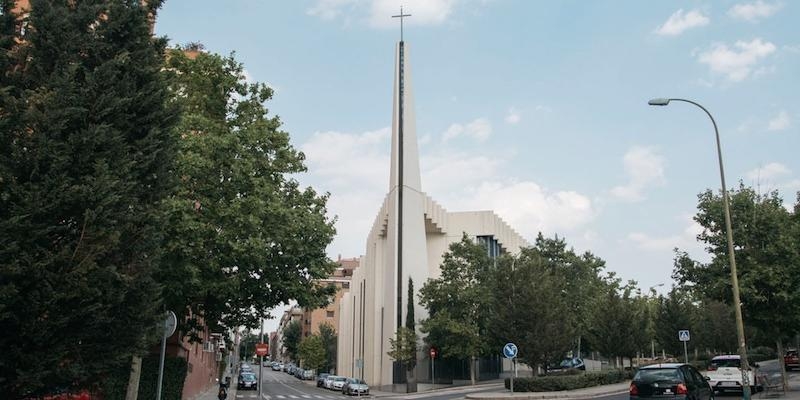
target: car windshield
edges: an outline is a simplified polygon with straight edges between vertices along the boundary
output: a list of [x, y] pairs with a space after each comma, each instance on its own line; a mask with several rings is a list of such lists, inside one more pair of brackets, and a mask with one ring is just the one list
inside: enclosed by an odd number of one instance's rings
[[336, 377], [335, 376], [334, 381], [344, 381], [347, 379], [344, 377]]
[[242, 374], [241, 376], [243, 381], [256, 381], [256, 379], [255, 374]]
[[717, 360], [712, 360], [711, 365], [717, 368], [739, 368], [740, 366], [740, 360], [738, 359], [715, 359]]
[[359, 379], [353, 379], [352, 382], [354, 384], [362, 384], [362, 385], [366, 383], [363, 380]]
[[642, 369], [637, 372], [633, 380], [644, 383], [663, 382], [671, 382], [682, 381], [677, 369], [673, 368], [666, 368], [662, 369]]

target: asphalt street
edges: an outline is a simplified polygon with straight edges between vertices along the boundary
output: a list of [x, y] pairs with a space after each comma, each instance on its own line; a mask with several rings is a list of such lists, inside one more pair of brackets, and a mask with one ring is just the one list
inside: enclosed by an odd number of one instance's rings
[[[264, 366], [261, 380], [262, 390], [262, 399], [267, 400], [313, 400], [354, 399], [358, 397], [354, 396], [347, 396], [337, 391], [328, 390], [323, 388], [318, 388], [313, 384], [309, 384], [309, 381], [302, 381], [284, 372], [274, 371], [270, 368]], [[243, 400], [258, 399], [258, 390], [237, 390], [234, 398]], [[255, 372], [258, 376], [258, 367], [255, 367]]]

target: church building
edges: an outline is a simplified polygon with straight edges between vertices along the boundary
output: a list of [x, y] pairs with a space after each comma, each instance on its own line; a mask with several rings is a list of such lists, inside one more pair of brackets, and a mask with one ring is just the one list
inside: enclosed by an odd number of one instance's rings
[[[516, 253], [522, 248], [530, 244], [492, 211], [449, 212], [430, 197], [422, 190], [413, 101], [413, 94], [408, 45], [401, 38], [395, 49], [391, 159], [389, 188], [367, 238], [365, 253], [361, 258], [359, 268], [354, 270], [349, 291], [341, 298], [338, 340], [337, 374], [364, 379], [371, 387], [382, 390], [400, 390], [399, 384], [404, 382], [405, 374], [394, 371], [394, 361], [387, 354], [391, 348], [389, 340], [404, 322], [409, 278], [413, 280], [415, 292], [413, 300], [418, 330], [420, 320], [427, 318], [427, 312], [419, 303], [419, 290], [428, 279], [440, 277], [440, 265], [450, 244], [461, 240], [464, 234], [485, 245], [488, 253], [493, 257], [505, 252]], [[420, 347], [416, 375], [419, 382], [430, 382], [430, 358]]]

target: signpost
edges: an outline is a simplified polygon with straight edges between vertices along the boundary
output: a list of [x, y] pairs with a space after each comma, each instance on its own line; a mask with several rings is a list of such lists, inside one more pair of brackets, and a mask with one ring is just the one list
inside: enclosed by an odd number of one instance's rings
[[167, 311], [163, 326], [161, 349], [158, 379], [157, 384], [157, 396], [156, 400], [161, 400], [161, 394], [163, 378], [163, 373], [165, 357], [166, 343], [166, 339], [172, 335], [175, 331], [177, 326], [177, 318], [174, 312], [170, 311]]
[[429, 352], [430, 354], [431, 361], [431, 365], [432, 379], [433, 389], [435, 389], [435, 366], [434, 361], [437, 354], [437, 351], [435, 347], [431, 347]]
[[683, 342], [684, 345], [685, 361], [688, 365], [688, 356], [687, 343], [690, 339], [690, 331], [688, 330], [679, 330], [678, 332], [679, 340]]
[[503, 353], [506, 358], [511, 359], [512, 363], [512, 374], [510, 380], [510, 388], [513, 395], [514, 389], [514, 376], [516, 373], [516, 366], [515, 359], [518, 353], [518, 347], [513, 343], [507, 343], [503, 348]]

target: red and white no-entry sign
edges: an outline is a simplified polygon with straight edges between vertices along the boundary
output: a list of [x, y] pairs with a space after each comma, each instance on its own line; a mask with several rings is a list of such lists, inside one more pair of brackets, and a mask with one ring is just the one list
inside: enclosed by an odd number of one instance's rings
[[255, 349], [257, 355], [262, 357], [268, 354], [269, 350], [269, 347], [267, 343], [257, 343]]

